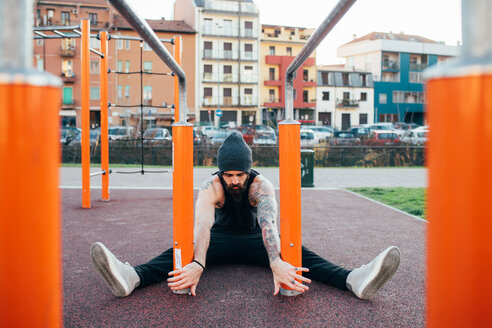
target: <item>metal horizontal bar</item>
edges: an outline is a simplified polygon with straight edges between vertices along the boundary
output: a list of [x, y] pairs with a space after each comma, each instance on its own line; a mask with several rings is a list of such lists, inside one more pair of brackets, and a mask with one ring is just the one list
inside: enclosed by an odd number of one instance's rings
[[[127, 40], [144, 41], [141, 37], [125, 36], [120, 35], [116, 35], [110, 34], [110, 38], [113, 39]], [[171, 39], [158, 39], [162, 42], [166, 42], [171, 43], [174, 41]]]
[[102, 58], [104, 58], [104, 54], [103, 54], [100, 52], [92, 48], [89, 49], [89, 50], [94, 53], [98, 55]]
[[64, 30], [69, 30], [80, 29], [80, 25], [74, 25], [72, 26], [54, 26], [38, 27], [34, 27], [33, 30], [36, 31], [45, 31]]
[[105, 175], [106, 173], [106, 171], [104, 170], [102, 171], [95, 172], [90, 174], [90, 178], [91, 177], [98, 175]]

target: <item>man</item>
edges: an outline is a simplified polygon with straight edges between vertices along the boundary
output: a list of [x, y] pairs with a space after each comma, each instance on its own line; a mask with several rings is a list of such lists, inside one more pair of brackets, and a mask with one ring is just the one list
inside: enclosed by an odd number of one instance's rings
[[120, 262], [103, 244], [96, 242], [91, 249], [91, 257], [96, 268], [116, 296], [121, 297], [127, 296], [137, 287], [144, 287], [167, 279], [169, 288], [174, 291], [190, 288], [191, 294], [196, 296], [196, 288], [203, 272], [208, 265], [238, 263], [271, 267], [274, 283], [274, 296], [279, 292], [280, 284], [284, 284], [291, 289], [301, 293], [310, 289], [305, 283], [310, 283], [311, 279], [334, 286], [343, 290], [350, 290], [361, 299], [370, 299], [396, 271], [400, 262], [400, 253], [397, 247], [392, 246], [381, 253], [370, 263], [352, 271], [347, 270], [331, 263], [302, 246], [302, 268], [297, 268], [282, 260], [280, 252], [280, 241], [276, 223], [277, 215], [277, 205], [272, 184], [257, 172], [251, 169], [252, 161], [251, 150], [244, 141], [240, 133], [234, 131], [224, 142], [218, 152], [218, 172], [204, 182], [200, 188], [195, 208], [194, 249], [194, 260], [179, 270], [173, 271], [173, 251], [172, 247], [147, 263], [134, 267]]

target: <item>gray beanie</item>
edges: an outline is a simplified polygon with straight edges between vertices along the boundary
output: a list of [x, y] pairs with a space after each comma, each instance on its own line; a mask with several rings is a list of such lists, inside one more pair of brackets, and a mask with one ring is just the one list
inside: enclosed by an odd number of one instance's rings
[[240, 171], [247, 172], [251, 169], [252, 161], [252, 153], [250, 148], [245, 142], [241, 133], [237, 131], [233, 131], [225, 140], [221, 146], [218, 151], [217, 159], [218, 167], [220, 172], [229, 171]]

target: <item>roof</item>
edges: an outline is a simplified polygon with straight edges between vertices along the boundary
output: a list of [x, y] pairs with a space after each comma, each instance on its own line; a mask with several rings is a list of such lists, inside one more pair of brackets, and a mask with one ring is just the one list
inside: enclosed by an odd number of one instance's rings
[[72, 0], [54, 0], [56, 1], [48, 0], [49, 1], [36, 0], [35, 3], [45, 4], [56, 3], [65, 3], [63, 4], [78, 6], [76, 5], [84, 6], [89, 5], [93, 5], [110, 6], [109, 2], [106, 0], [84, 0], [80, 1]]
[[317, 70], [327, 72], [325, 71], [334, 72], [357, 73], [366, 73], [371, 74], [371, 72], [363, 70], [361, 70], [353, 68], [349, 68], [344, 64], [334, 64], [332, 65], [321, 65], [317, 66]]
[[369, 41], [378, 40], [386, 40], [407, 41], [413, 42], [432, 43], [439, 43], [439, 42], [416, 35], [409, 35], [402, 33], [395, 34], [395, 33], [376, 32], [372, 32], [364, 36], [355, 39], [345, 44], [354, 43], [369, 40]]
[[[146, 19], [147, 22], [154, 31], [168, 32], [189, 33], [197, 33], [193, 28], [183, 21], [179, 20], [167, 20], [163, 19], [159, 20], [152, 20]], [[115, 15], [114, 24], [114, 28], [120, 29], [124, 29], [133, 30], [133, 29], [124, 18], [118, 15]]]
[[[205, 0], [194, 0], [196, 6], [199, 7], [204, 7], [204, 4]], [[247, 2], [251, 3], [254, 1], [250, 0], [239, 0], [242, 2]], [[225, 0], [228, 1], [232, 1], [237, 2], [237, 0]]]

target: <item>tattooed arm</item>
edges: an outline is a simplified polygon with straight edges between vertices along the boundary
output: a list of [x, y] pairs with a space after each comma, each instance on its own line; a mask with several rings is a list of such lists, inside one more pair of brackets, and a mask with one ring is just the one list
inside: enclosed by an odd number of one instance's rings
[[277, 204], [273, 187], [271, 183], [264, 177], [258, 175], [250, 186], [249, 199], [252, 206], [257, 206], [257, 219], [262, 231], [263, 240], [269, 259], [270, 265], [274, 278], [274, 295], [278, 294], [281, 283], [296, 291], [303, 292], [310, 289], [295, 279], [309, 283], [312, 281], [296, 273], [299, 271], [310, 271], [306, 268], [296, 268], [281, 259], [280, 254], [280, 240], [278, 232], [277, 225], [275, 221], [277, 217]]
[[[209, 179], [204, 181], [201, 186], [196, 203], [195, 209], [194, 246], [194, 259], [205, 266], [206, 264], [206, 256], [210, 240], [210, 231], [214, 223], [215, 205], [224, 200], [224, 192], [217, 176], [214, 176]], [[168, 279], [168, 286], [173, 290], [177, 290], [189, 288], [193, 296], [197, 296], [195, 290], [204, 269], [198, 263], [192, 262], [181, 269], [173, 271], [168, 274], [173, 277]]]

